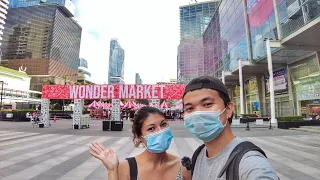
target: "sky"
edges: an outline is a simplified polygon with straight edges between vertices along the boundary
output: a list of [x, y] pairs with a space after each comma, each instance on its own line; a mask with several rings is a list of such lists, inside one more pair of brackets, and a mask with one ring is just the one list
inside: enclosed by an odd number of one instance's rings
[[80, 57], [85, 58], [89, 64], [89, 69], [95, 82], [100, 84], [108, 82], [108, 68], [110, 39], [117, 38], [120, 44], [125, 51], [125, 70], [124, 79], [127, 84], [135, 84], [135, 73], [139, 73], [142, 79], [144, 84], [153, 84], [160, 81], [165, 82], [177, 77], [177, 50], [180, 38], [179, 11], [179, 6], [186, 5], [190, 3], [195, 3], [190, 0], [118, 0], [74, 0], [76, 7], [76, 11], [75, 18], [82, 27], [82, 37], [81, 42]]

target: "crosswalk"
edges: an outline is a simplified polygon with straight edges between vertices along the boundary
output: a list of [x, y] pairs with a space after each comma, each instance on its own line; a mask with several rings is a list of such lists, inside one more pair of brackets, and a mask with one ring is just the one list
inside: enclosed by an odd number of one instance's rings
[[[107, 174], [105, 169], [101, 162], [90, 156], [88, 146], [93, 141], [97, 141], [115, 150], [120, 160], [140, 154], [145, 149], [134, 147], [131, 137], [85, 136], [31, 133], [6, 131], [0, 131], [0, 180], [15, 180], [19, 179], [30, 180], [48, 180], [52, 179], [65, 180], [98, 180], [107, 179]], [[253, 142], [263, 149], [266, 153], [270, 162], [276, 170], [281, 180], [299, 179], [308, 180], [320, 179], [320, 136], [314, 135], [305, 135], [301, 136], [281, 136], [251, 137], [240, 137]], [[174, 138], [168, 152], [181, 157], [186, 156], [191, 157], [194, 150], [202, 143], [198, 139], [192, 138]]]

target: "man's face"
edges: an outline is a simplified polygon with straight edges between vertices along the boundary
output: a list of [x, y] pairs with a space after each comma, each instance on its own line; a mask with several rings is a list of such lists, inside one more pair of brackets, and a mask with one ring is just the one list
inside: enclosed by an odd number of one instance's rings
[[[219, 95], [218, 91], [210, 89], [200, 89], [198, 90], [187, 92], [183, 99], [184, 107], [184, 115], [187, 115], [197, 111], [217, 111], [222, 112], [225, 108], [224, 102], [223, 100]], [[225, 124], [228, 118], [231, 117], [234, 105], [230, 102], [228, 106], [224, 112], [220, 115], [220, 119], [222, 122], [222, 124]]]

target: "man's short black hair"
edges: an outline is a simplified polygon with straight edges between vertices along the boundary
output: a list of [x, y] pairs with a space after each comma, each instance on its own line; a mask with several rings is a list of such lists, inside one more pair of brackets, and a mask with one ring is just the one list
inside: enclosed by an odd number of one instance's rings
[[[225, 107], [227, 107], [228, 103], [232, 102], [231, 101], [229, 96], [228, 91], [226, 87], [221, 80], [212, 76], [201, 76], [190, 81], [187, 85], [184, 92], [182, 99], [184, 98], [185, 94], [191, 91], [202, 89], [207, 88], [205, 89], [209, 89], [216, 90], [217, 91], [220, 98], [222, 98]], [[228, 120], [230, 124], [232, 123], [233, 113], [232, 115]]]

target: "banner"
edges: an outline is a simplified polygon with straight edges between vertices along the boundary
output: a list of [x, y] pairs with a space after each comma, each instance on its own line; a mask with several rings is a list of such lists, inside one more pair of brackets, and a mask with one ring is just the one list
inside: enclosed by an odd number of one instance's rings
[[[247, 6], [246, 8], [248, 16], [248, 19], [250, 27], [254, 27], [254, 28], [258, 27], [267, 20], [271, 13], [273, 13], [273, 1], [271, 0], [247, 0]], [[280, 0], [276, 0], [278, 1]]]
[[[275, 95], [288, 94], [288, 88], [287, 73], [287, 69], [285, 68], [278, 71], [276, 71], [273, 73], [274, 85], [274, 89]], [[270, 87], [269, 82], [269, 77], [267, 77], [266, 80], [266, 93], [269, 94], [270, 90], [269, 91]]]
[[51, 99], [181, 99], [186, 85], [182, 84], [174, 84], [154, 85], [116, 84], [111, 85], [43, 85], [42, 90], [42, 98]]

